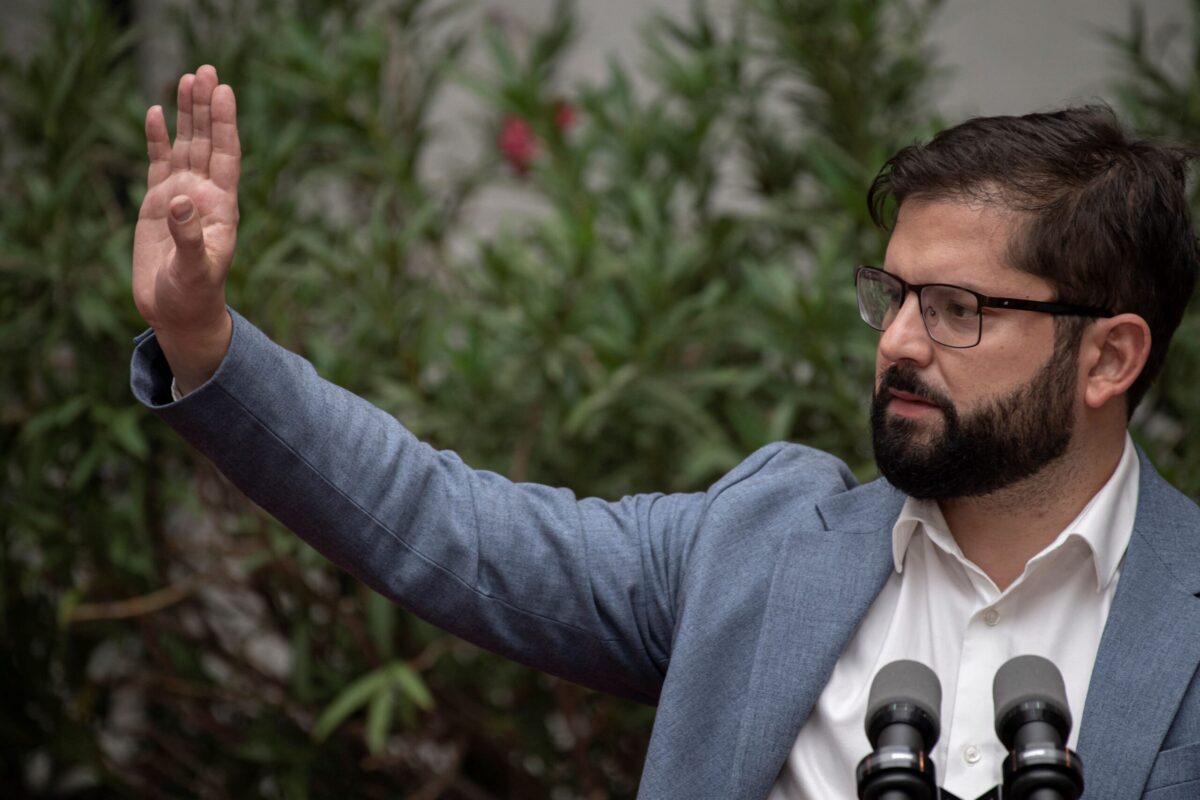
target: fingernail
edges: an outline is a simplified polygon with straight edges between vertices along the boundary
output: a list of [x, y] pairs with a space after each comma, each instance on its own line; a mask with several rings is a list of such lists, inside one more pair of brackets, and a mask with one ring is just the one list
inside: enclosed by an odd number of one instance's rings
[[189, 199], [182, 202], [176, 203], [172, 205], [171, 210], [172, 215], [177, 222], [181, 223], [185, 223], [190, 220], [194, 212], [194, 205]]

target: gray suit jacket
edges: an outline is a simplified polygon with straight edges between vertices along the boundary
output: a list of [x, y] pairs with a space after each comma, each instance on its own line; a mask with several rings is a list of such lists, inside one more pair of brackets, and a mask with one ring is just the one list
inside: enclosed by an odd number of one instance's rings
[[[840, 654], [892, 569], [890, 532], [904, 498], [883, 480], [859, 486], [845, 465], [828, 454], [787, 443], [762, 448], [702, 494], [631, 496], [615, 502], [577, 498], [568, 490], [514, 483], [419, 442], [390, 416], [318, 377], [306, 361], [280, 348], [236, 313], [232, 347], [213, 380], [178, 402], [169, 402], [170, 372], [152, 334], [138, 337], [131, 381], [135, 394], [256, 501], [335, 562], [425, 619], [498, 653], [584, 685], [659, 706], [639, 794], [643, 798], [765, 798]], [[1196, 800], [1200, 794], [1200, 508], [1166, 483], [1143, 457], [1136, 524], [1094, 670], [1078, 744], [1091, 800]]]

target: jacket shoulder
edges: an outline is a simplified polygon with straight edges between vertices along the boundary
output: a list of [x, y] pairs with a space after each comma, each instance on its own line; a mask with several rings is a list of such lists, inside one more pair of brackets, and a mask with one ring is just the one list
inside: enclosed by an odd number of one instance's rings
[[785, 502], [793, 507], [798, 503], [810, 503], [854, 489], [859, 485], [855, 476], [842, 460], [824, 451], [797, 444], [781, 442], [767, 445], [754, 452], [707, 490], [709, 507], [741, 507], [743, 513], [745, 504], [758, 505]]

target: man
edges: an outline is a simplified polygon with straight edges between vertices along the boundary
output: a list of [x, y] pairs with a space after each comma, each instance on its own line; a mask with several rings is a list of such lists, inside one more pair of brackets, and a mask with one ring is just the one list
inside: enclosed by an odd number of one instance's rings
[[860, 487], [841, 461], [807, 448], [779, 443], [760, 450], [702, 494], [578, 500], [566, 490], [509, 482], [417, 441], [392, 418], [325, 381], [225, 306], [223, 288], [236, 240], [239, 153], [233, 92], [208, 65], [180, 80], [177, 137], [171, 145], [160, 107], [148, 111], [149, 185], [134, 240], [134, 299], [152, 330], [139, 337], [133, 365], [133, 391], [258, 502], [338, 564], [426, 619], [482, 646], [582, 684], [659, 706], [639, 796], [646, 798], [853, 798], [853, 766], [870, 749], [862, 729], [867, 689], [878, 667], [902, 657], [932, 665], [943, 683], [942, 737], [934, 754], [945, 788], [967, 799], [998, 783], [1003, 752], [992, 731], [991, 680], [997, 668], [1015, 654], [1043, 654], [1061, 667], [1077, 724], [1070, 741], [1085, 762], [1088, 797], [1180, 799], [1200, 791], [1200, 508], [1166, 484], [1127, 438], [1126, 422], [1160, 366], [1193, 287], [1200, 259], [1184, 195], [1186, 155], [1126, 136], [1106, 108], [970, 121], [893, 157], [870, 191], [878, 222], [890, 197], [898, 206], [885, 263], [855, 272], [861, 316], [881, 332], [871, 430], [883, 479]]

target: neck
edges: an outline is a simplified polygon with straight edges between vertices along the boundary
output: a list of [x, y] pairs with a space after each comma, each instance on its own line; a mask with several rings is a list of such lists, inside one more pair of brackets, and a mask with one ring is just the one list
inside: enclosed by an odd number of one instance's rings
[[1125, 432], [1124, 427], [1107, 435], [1089, 435], [1084, 442], [1074, 442], [1066, 454], [1030, 478], [985, 496], [942, 500], [939, 504], [951, 532], [966, 558], [978, 566], [1003, 591], [1021, 575], [1028, 561], [1055, 539], [1111, 477], [1123, 453]]

